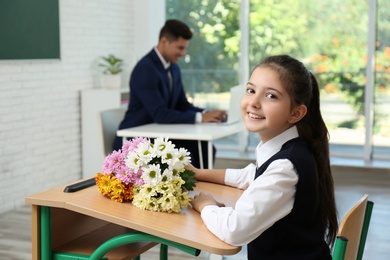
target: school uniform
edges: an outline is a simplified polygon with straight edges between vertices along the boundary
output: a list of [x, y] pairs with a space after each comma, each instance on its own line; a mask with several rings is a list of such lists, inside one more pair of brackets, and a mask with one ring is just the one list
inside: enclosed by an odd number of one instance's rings
[[260, 143], [256, 149], [257, 166], [252, 164], [241, 170], [227, 169], [225, 177], [225, 184], [231, 186], [245, 189], [242, 195], [237, 202], [234, 209], [230, 207], [207, 206], [201, 211], [201, 216], [208, 229], [223, 241], [233, 245], [248, 245], [248, 259], [331, 259], [329, 248], [324, 239], [324, 232], [321, 222], [316, 167], [314, 158], [303, 140], [299, 137], [297, 128], [294, 126], [265, 143]]

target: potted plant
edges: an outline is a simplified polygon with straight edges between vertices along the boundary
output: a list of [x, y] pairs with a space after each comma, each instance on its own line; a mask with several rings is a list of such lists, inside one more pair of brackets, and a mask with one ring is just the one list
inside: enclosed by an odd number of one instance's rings
[[112, 54], [109, 54], [109, 55], [105, 57], [101, 57], [101, 62], [99, 66], [104, 68], [103, 71], [102, 81], [103, 87], [110, 88], [120, 88], [121, 84], [121, 76], [120, 74], [123, 70], [123, 60], [119, 58], [118, 58]]

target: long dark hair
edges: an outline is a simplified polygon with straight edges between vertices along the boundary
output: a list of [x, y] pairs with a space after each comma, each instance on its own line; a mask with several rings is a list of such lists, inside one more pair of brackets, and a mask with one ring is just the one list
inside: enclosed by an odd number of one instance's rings
[[277, 71], [280, 76], [280, 80], [285, 87], [291, 98], [292, 107], [304, 104], [307, 108], [307, 113], [296, 125], [300, 136], [305, 140], [314, 156], [317, 164], [317, 170], [319, 185], [319, 193], [321, 204], [321, 213], [324, 229], [327, 230], [326, 236], [326, 240], [329, 245], [333, 245], [337, 234], [338, 227], [333, 178], [331, 172], [329, 150], [329, 136], [327, 128], [323, 120], [320, 110], [320, 93], [318, 83], [314, 75], [305, 67], [303, 63], [287, 55], [278, 55], [266, 58], [256, 67], [266, 67]]

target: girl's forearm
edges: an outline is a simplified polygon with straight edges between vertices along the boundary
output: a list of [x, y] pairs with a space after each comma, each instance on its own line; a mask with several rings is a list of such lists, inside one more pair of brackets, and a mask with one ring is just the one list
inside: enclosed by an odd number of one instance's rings
[[225, 174], [226, 169], [197, 169], [195, 172], [195, 176], [198, 181], [203, 181], [215, 183], [220, 184], [224, 184]]

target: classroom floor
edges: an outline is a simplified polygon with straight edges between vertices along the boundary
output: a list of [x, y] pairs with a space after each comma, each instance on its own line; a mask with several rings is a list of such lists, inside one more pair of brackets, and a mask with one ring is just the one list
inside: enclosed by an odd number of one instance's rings
[[[365, 194], [369, 194], [369, 199], [375, 203], [363, 259], [366, 260], [381, 260], [390, 259], [390, 251], [387, 249], [390, 244], [390, 225], [386, 224], [388, 219], [390, 219], [390, 169], [351, 168], [353, 167], [334, 166], [333, 171], [335, 182], [337, 203], [340, 219], [348, 211], [353, 204]], [[29, 205], [25, 205], [17, 209], [0, 215], [0, 259], [11, 260], [27, 260], [31, 259], [31, 214]], [[204, 259], [215, 260], [219, 259], [232, 260], [237, 260], [246, 259], [246, 253], [244, 248], [240, 253], [233, 256], [222, 256], [210, 255], [203, 251], [199, 257], [193, 257], [175, 249], [169, 248], [169, 260], [194, 259]], [[159, 258], [159, 247], [157, 246], [140, 256], [142, 260], [154, 260]], [[233, 164], [240, 167], [247, 162], [230, 160], [227, 162], [221, 160], [216, 162], [216, 169], [219, 165]]]

